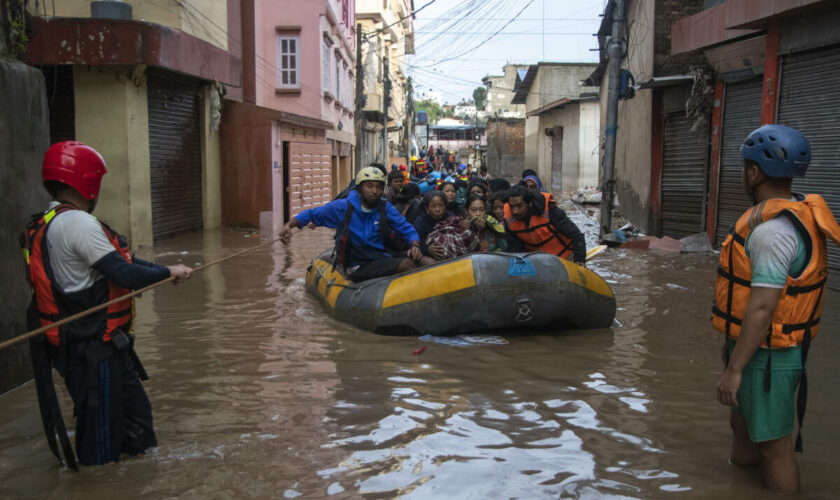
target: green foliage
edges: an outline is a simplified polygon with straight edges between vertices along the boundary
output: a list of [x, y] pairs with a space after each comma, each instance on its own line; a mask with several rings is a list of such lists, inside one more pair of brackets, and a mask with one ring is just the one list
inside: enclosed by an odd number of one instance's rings
[[8, 24], [9, 28], [9, 34], [10, 48], [9, 46], [10, 56], [18, 57], [25, 51], [26, 45], [29, 41], [25, 31], [25, 27], [23, 23], [15, 19], [11, 19]]
[[429, 123], [435, 123], [439, 118], [444, 117], [452, 116], [451, 110], [444, 109], [434, 101], [429, 99], [414, 101], [415, 112], [422, 110], [426, 112]]
[[472, 96], [476, 106], [477, 110], [484, 110], [486, 102], [487, 94], [487, 90], [485, 86], [481, 86], [474, 89]]

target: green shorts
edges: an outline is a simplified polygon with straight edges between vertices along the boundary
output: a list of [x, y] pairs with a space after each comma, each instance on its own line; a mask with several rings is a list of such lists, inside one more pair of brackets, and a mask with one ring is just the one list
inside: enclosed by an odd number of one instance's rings
[[[760, 442], [773, 440], [792, 434], [795, 424], [796, 390], [802, 374], [801, 346], [772, 350], [771, 365], [771, 385], [769, 393], [764, 391], [764, 379], [767, 362], [768, 350], [759, 348], [742, 372], [742, 379], [738, 394], [739, 407], [732, 407], [732, 411], [742, 413], [746, 420], [751, 442]], [[727, 340], [730, 356], [735, 344], [734, 340]]]

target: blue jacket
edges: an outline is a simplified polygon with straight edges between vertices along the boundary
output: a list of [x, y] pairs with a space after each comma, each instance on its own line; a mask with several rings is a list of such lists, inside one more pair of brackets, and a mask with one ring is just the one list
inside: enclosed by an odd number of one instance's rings
[[[353, 266], [359, 264], [363, 261], [372, 260], [384, 256], [390, 256], [392, 252], [386, 249], [379, 230], [379, 211], [375, 209], [366, 213], [362, 209], [360, 196], [356, 190], [351, 190], [346, 198], [334, 200], [322, 206], [306, 210], [295, 216], [300, 227], [306, 226], [310, 221], [316, 225], [337, 229], [343, 224], [348, 205], [352, 205], [355, 210], [349, 225], [352, 248], [351, 257]], [[403, 236], [408, 243], [420, 241], [416, 230], [396, 209], [389, 201], [387, 205], [387, 215], [393, 230]]]

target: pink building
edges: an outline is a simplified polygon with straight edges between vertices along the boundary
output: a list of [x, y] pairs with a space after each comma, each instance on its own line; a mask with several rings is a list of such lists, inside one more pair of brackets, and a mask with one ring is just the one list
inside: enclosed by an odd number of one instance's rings
[[242, 53], [242, 89], [231, 89], [227, 95], [222, 115], [221, 135], [223, 223], [227, 225], [278, 228], [297, 212], [327, 202], [349, 183], [353, 170], [352, 159], [355, 142], [353, 119], [355, 57], [355, 0], [240, 0], [229, 2], [229, 19], [239, 27], [229, 33], [230, 51]]

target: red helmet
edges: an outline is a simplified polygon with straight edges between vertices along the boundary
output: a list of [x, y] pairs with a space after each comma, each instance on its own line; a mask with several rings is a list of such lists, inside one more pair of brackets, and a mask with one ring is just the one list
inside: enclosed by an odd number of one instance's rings
[[400, 164], [399, 166], [399, 170], [401, 171], [405, 171], [406, 170], [406, 166], [404, 164]]
[[45, 154], [42, 165], [42, 181], [57, 181], [69, 185], [81, 194], [85, 199], [92, 200], [98, 196], [102, 177], [107, 171], [105, 161], [97, 151], [83, 143], [74, 141], [63, 141], [52, 145]]

